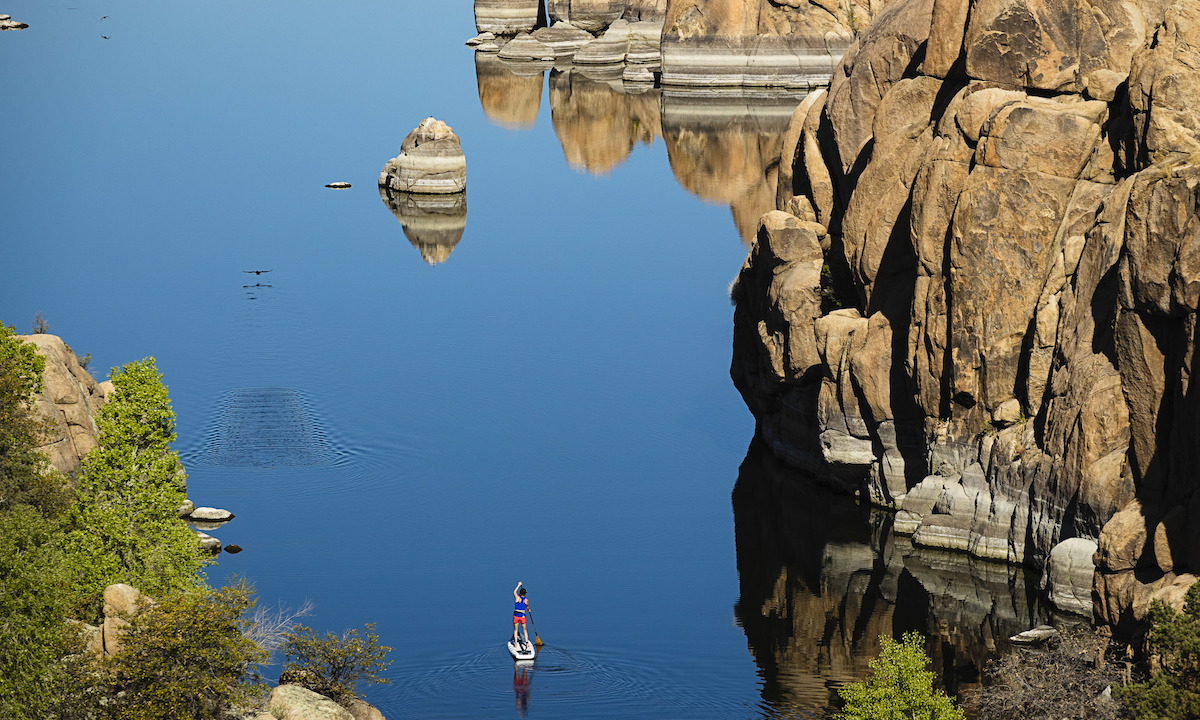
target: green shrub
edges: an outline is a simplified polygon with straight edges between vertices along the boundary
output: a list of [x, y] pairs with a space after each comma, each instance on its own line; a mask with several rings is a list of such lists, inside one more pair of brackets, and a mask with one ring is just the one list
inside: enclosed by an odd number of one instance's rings
[[233, 704], [247, 702], [262, 690], [253, 673], [254, 666], [266, 659], [266, 653], [242, 633], [242, 626], [247, 613], [255, 604], [252, 587], [241, 581], [217, 591], [194, 589], [146, 606], [135, 615], [118, 654], [100, 666], [106, 696], [111, 699], [101, 708], [105, 717], [115, 720], [209, 720]]
[[331, 632], [321, 638], [310, 628], [300, 624], [284, 635], [285, 660], [281, 684], [289, 675], [299, 684], [344, 704], [354, 699], [358, 682], [390, 684], [389, 679], [378, 677], [391, 663], [384, 658], [393, 648], [378, 644], [378, 636], [373, 623], [366, 625], [362, 634], [356, 629], [347, 630], [340, 637]]
[[113, 396], [102, 408], [96, 423], [100, 431], [99, 445], [86, 456], [76, 479], [82, 501], [75, 506], [62, 548], [76, 572], [75, 583], [81, 598], [98, 598], [109, 583], [126, 582], [153, 596], [163, 596], [197, 587], [202, 582], [197, 572], [211, 561], [201, 553], [196, 537], [177, 517], [177, 509], [185, 500], [183, 467], [170, 445], [175, 439], [175, 416], [153, 357], [112, 370]]
[[1154, 664], [1158, 664], [1158, 670], [1145, 681], [1116, 689], [1114, 694], [1125, 703], [1129, 715], [1136, 720], [1185, 720], [1200, 717], [1200, 583], [1194, 583], [1186, 594], [1184, 612], [1180, 613], [1161, 601], [1154, 601], [1148, 615], [1150, 626], [1147, 637], [1148, 650]]
[[849, 684], [838, 691], [846, 705], [835, 717], [839, 720], [962, 720], [964, 715], [942, 691], [933, 688], [934, 673], [926, 669], [930, 659], [924, 653], [924, 639], [918, 632], [904, 633], [902, 643], [881, 635], [882, 650], [880, 655], [870, 662], [871, 674], [866, 680]]

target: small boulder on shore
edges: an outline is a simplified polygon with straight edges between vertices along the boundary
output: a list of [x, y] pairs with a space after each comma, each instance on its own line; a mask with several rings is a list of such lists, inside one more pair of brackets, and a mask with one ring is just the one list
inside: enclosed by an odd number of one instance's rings
[[187, 519], [208, 523], [223, 523], [233, 519], [235, 515], [227, 510], [211, 507], [203, 506], [195, 508], [189, 515]]

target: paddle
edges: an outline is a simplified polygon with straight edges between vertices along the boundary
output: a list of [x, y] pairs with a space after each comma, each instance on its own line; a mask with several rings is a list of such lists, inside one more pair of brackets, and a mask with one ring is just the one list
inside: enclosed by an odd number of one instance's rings
[[529, 619], [530, 624], [533, 628], [535, 632], [535, 646], [540, 647], [544, 645], [537, 633], [536, 628], [531, 613], [527, 607], [526, 610], [526, 614]]

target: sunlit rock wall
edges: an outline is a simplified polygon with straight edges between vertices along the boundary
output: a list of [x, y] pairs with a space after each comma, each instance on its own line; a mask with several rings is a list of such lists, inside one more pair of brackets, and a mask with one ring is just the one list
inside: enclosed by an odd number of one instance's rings
[[794, 0], [669, 0], [666, 7], [662, 43], [662, 82], [664, 86], [681, 86], [699, 89], [738, 86], [805, 88], [827, 85], [831, 71], [854, 37], [882, 8], [884, 0], [852, 0], [845, 2]]
[[73, 350], [58, 336], [47, 334], [19, 336], [22, 341], [32, 344], [45, 359], [42, 394], [36, 399], [35, 408], [36, 414], [49, 422], [49, 433], [40, 449], [50, 460], [52, 466], [66, 475], [72, 475], [78, 468], [85, 454], [97, 445], [98, 430], [95, 421], [100, 409], [107, 400], [112, 388], [109, 382], [99, 383], [81, 366]]
[[1108, 1], [1091, 10], [1030, 0], [965, 3], [936, 0], [893, 0], [847, 51], [828, 88], [808, 98], [794, 113], [782, 150], [775, 214], [766, 215], [733, 294], [737, 303], [733, 376], [774, 453], [882, 506], [897, 509], [896, 525], [917, 544], [1043, 568], [1056, 545], [1071, 538], [1098, 540], [1094, 615], [1117, 626], [1141, 619], [1152, 597], [1177, 598], [1200, 564], [1200, 399], [1194, 389], [1197, 301], [1200, 296], [1200, 74], [1200, 2]]

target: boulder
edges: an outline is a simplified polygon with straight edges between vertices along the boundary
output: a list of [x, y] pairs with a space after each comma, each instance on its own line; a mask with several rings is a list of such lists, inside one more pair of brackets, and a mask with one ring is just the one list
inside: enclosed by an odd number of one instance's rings
[[11, 15], [0, 15], [0, 31], [4, 31], [24, 29], [29, 28], [28, 24], [12, 20]]
[[37, 353], [45, 358], [42, 393], [35, 401], [35, 412], [50, 422], [50, 429], [40, 450], [48, 456], [53, 467], [68, 476], [73, 475], [85, 454], [97, 445], [98, 430], [94, 420], [110, 396], [111, 384], [100, 384], [81, 366], [75, 352], [58, 336], [47, 334], [17, 335], [20, 340], [34, 345]]
[[431, 116], [422, 121], [403, 141], [400, 154], [385, 164], [379, 179], [379, 186], [395, 191], [428, 194], [460, 193], [466, 190], [466, 164], [459, 138], [449, 126]]
[[600, 36], [591, 40], [584, 45], [574, 54], [573, 61], [576, 65], [611, 65], [623, 63], [628, 55], [630, 47], [630, 24], [624, 20], [617, 20]]
[[210, 523], [224, 523], [233, 519], [235, 515], [227, 510], [204, 506], [194, 509], [188, 516], [189, 520]]
[[197, 531], [196, 534], [202, 551], [214, 554], [219, 553], [222, 548], [222, 544], [220, 540], [205, 533]]
[[271, 691], [267, 705], [271, 714], [278, 720], [356, 720], [355, 715], [329, 698], [297, 685], [285, 685], [278, 686]]
[[576, 27], [568, 22], [560, 21], [549, 27], [539, 28], [532, 33], [531, 38], [553, 51], [556, 58], [572, 56], [582, 47], [593, 42], [595, 38], [589, 33]]
[[493, 33], [497, 35], [510, 36], [533, 30], [537, 25], [541, 1], [537, 0], [474, 0], [475, 25], [479, 33]]
[[1009, 637], [1009, 641], [1018, 645], [1041, 645], [1058, 636], [1058, 632], [1055, 628], [1045, 625], [1041, 625], [1032, 629], [1024, 631], [1013, 636]]
[[590, 33], [601, 33], [625, 13], [627, 0], [547, 0], [547, 12], [551, 20], [558, 22], [567, 22]]
[[151, 601], [135, 588], [126, 584], [114, 584], [105, 588], [103, 595], [103, 612], [104, 618], [101, 625], [101, 638], [104, 655], [111, 657], [121, 650], [121, 639], [130, 625], [130, 620], [143, 606]]
[[369, 703], [359, 698], [356, 698], [349, 703], [346, 709], [354, 716], [355, 720], [385, 720], [384, 716], [380, 710]]
[[1061, 609], [1091, 618], [1093, 609], [1092, 593], [1095, 565], [1093, 558], [1098, 546], [1094, 539], [1077, 537], [1062, 541], [1052, 549], [1046, 567], [1044, 583], [1052, 602]]
[[499, 57], [505, 60], [518, 62], [541, 61], [552, 61], [556, 59], [558, 54], [551, 48], [535, 39], [527, 33], [522, 33], [503, 46], [498, 53]]

